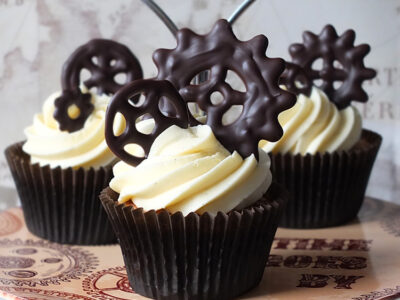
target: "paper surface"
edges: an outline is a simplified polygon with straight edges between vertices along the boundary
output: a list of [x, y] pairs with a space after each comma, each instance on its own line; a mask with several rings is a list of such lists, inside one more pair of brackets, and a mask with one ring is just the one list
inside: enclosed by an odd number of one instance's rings
[[[41, 105], [49, 94], [60, 89], [60, 74], [63, 63], [74, 49], [94, 37], [111, 38], [128, 45], [141, 61], [146, 77], [152, 77], [156, 71], [150, 55], [159, 47], [172, 48], [175, 44], [174, 38], [158, 18], [139, 0], [116, 0], [112, 1], [80, 0], [59, 1], [47, 0], [0, 0], [0, 126], [1, 130], [0, 149], [4, 149], [7, 145], [24, 139], [23, 129], [32, 122], [33, 115], [41, 110]], [[357, 33], [356, 44], [369, 43], [373, 49], [366, 59], [366, 65], [377, 69], [379, 77], [364, 85], [371, 97], [369, 104], [359, 106], [364, 118], [364, 127], [380, 133], [385, 138], [370, 181], [368, 195], [400, 203], [400, 103], [398, 99], [400, 80], [399, 58], [400, 40], [400, 2], [396, 0], [339, 0], [331, 1], [309, 0], [296, 1], [286, 0], [258, 0], [247, 10], [234, 26], [234, 30], [241, 39], [246, 40], [261, 32], [270, 39], [267, 55], [289, 58], [287, 48], [291, 43], [300, 42], [302, 31], [309, 30], [318, 33], [326, 23], [334, 24], [340, 34], [348, 28], [354, 28]], [[158, 2], [179, 26], [187, 26], [201, 33], [206, 33], [218, 18], [228, 17], [243, 0], [171, 0]], [[3, 154], [0, 158], [0, 193], [10, 195], [1, 199], [0, 208], [15, 205], [17, 199], [10, 194], [14, 187]]]
[[[332, 228], [312, 230], [293, 230], [279, 228], [272, 249], [268, 264], [260, 285], [240, 298], [265, 300], [328, 299], [374, 300], [397, 295], [400, 299], [400, 206], [367, 198], [357, 220], [348, 225]], [[0, 295], [7, 299], [102, 299], [106, 300], [127, 299], [145, 299], [132, 291], [128, 282], [119, 245], [103, 246], [73, 246], [51, 243], [34, 236], [27, 231], [23, 220], [21, 208], [14, 208], [0, 213]]]

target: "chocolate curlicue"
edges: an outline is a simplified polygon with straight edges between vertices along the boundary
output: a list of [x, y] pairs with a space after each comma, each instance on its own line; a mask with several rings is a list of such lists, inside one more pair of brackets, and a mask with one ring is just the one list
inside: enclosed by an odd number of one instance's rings
[[[63, 65], [62, 76], [61, 80], [62, 86], [62, 95], [55, 100], [55, 107], [54, 118], [58, 121], [60, 130], [65, 130], [69, 132], [73, 132], [82, 128], [87, 118], [93, 111], [94, 107], [91, 101], [91, 97], [90, 93], [82, 93], [80, 88], [81, 80], [81, 72], [86, 69], [91, 73], [91, 77], [82, 83], [89, 89], [96, 88], [98, 94], [113, 94], [126, 84], [134, 80], [142, 78], [142, 70], [139, 62], [132, 52], [125, 46], [112, 40], [102, 39], [94, 39], [77, 48]], [[71, 118], [68, 113], [68, 108], [75, 104], [79, 110], [79, 115], [75, 118]], [[123, 74], [127, 77], [124, 83], [118, 83], [115, 78], [118, 74]]]

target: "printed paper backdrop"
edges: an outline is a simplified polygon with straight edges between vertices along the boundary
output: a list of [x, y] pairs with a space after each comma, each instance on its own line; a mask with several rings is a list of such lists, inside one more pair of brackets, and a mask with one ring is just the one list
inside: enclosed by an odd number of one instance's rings
[[[301, 299], [314, 300], [335, 300], [339, 299], [366, 300], [400, 299], [400, 206], [366, 197], [358, 218], [349, 224], [337, 227], [303, 230], [279, 228], [276, 234], [263, 278], [258, 286], [238, 298], [242, 300], [295, 300]], [[130, 286], [119, 245], [87, 246], [63, 245], [39, 239], [27, 231], [21, 208], [12, 208], [0, 213], [0, 299], [12, 299], [16, 300], [29, 299], [52, 300], [66, 299], [77, 300], [148, 300], [137, 293]]]
[[[152, 51], [160, 47], [175, 47], [174, 38], [158, 18], [139, 0], [67, 0], [0, 0], [0, 147], [2, 151], [9, 144], [24, 139], [23, 129], [31, 123], [33, 114], [40, 111], [42, 103], [50, 93], [60, 88], [60, 73], [63, 62], [76, 47], [95, 37], [111, 38], [128, 45], [140, 60], [148, 78], [156, 73], [151, 58]], [[372, 99], [365, 105], [358, 105], [364, 117], [364, 127], [377, 131], [385, 137], [369, 186], [368, 195], [400, 204], [400, 101], [399, 96], [400, 74], [399, 61], [400, 47], [400, 0], [339, 0], [331, 1], [309, 0], [296, 1], [290, 0], [257, 0], [233, 27], [240, 39], [249, 39], [256, 34], [263, 33], [269, 38], [270, 44], [266, 55], [288, 58], [287, 46], [291, 43], [301, 41], [301, 34], [305, 29], [317, 32], [327, 23], [334, 24], [340, 34], [348, 28], [354, 28], [357, 33], [356, 44], [368, 42], [372, 47], [372, 53], [367, 57], [366, 65], [378, 69], [378, 78], [364, 84]], [[227, 18], [243, 0], [158, 0], [159, 5], [163, 7], [179, 27], [188, 26], [201, 33], [206, 33], [217, 19], [223, 17]], [[0, 209], [17, 204], [14, 187], [2, 152], [0, 158]]]

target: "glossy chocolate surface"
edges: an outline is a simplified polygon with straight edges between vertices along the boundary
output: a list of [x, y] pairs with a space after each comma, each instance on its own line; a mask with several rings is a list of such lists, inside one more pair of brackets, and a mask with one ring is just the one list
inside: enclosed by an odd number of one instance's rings
[[[363, 81], [370, 79], [376, 76], [375, 70], [365, 67], [363, 60], [370, 50], [370, 46], [365, 43], [354, 47], [355, 33], [353, 30], [347, 30], [339, 37], [333, 25], [326, 25], [319, 35], [306, 31], [303, 35], [303, 43], [297, 43], [290, 46], [289, 50], [293, 63], [303, 68], [305, 72], [312, 81], [328, 95], [329, 99], [340, 109], [346, 108], [353, 101], [367, 102], [368, 98], [367, 93], [363, 90], [362, 85]], [[317, 59], [322, 59], [322, 66], [318, 70], [312, 65]], [[317, 80], [321, 81], [320, 85]]]
[[[54, 114], [55, 119], [59, 122], [60, 129], [72, 132], [81, 129], [94, 108], [91, 102], [91, 97], [89, 93], [82, 93], [80, 88], [82, 72], [84, 70], [90, 71], [91, 77], [82, 83], [89, 89], [96, 88], [99, 95], [104, 94], [113, 94], [126, 84], [136, 79], [142, 78], [142, 70], [139, 62], [132, 52], [125, 46], [112, 40], [102, 39], [94, 39], [76, 49], [64, 64], [63, 68], [61, 81], [62, 85], [62, 95], [56, 99], [55, 104], [56, 108]], [[80, 113], [77, 118], [71, 118], [68, 113], [68, 108], [75, 103]], [[125, 82], [121, 83], [117, 82], [116, 76], [125, 76]]]
[[[268, 58], [265, 54], [268, 44], [267, 37], [259, 35], [248, 41], [239, 41], [234, 34], [230, 25], [226, 20], [219, 20], [208, 35], [199, 35], [188, 29], [179, 30], [177, 34], [177, 47], [173, 49], [159, 49], [153, 54], [153, 59], [158, 69], [157, 79], [169, 80], [179, 92], [186, 103], [196, 103], [207, 116], [206, 124], [210, 126], [219, 141], [230, 151], [236, 150], [244, 157], [254, 154], [258, 158], [258, 141], [264, 139], [270, 141], [278, 141], [283, 133], [277, 118], [278, 114], [294, 105], [295, 101], [295, 96], [279, 87], [279, 79], [284, 69], [284, 60], [277, 58]], [[228, 70], [235, 72], [245, 84], [246, 92], [235, 90], [226, 82], [226, 78]], [[234, 105], [242, 107], [242, 113], [232, 124], [223, 124], [222, 119], [224, 115]], [[209, 70], [209, 76], [206, 82], [199, 84], [192, 84], [193, 78], [200, 73]], [[223, 100], [217, 104], [212, 103], [211, 96], [215, 91], [223, 95]], [[200, 123], [190, 115], [190, 125], [195, 125]]]
[[[110, 149], [120, 158], [127, 163], [133, 165], [139, 164], [147, 155], [154, 140], [159, 134], [172, 125], [176, 125], [186, 129], [189, 125], [188, 118], [188, 111], [185, 103], [179, 94], [169, 81], [161, 80], [148, 79], [146, 80], [137, 80], [119, 90], [112, 99], [108, 107], [106, 115], [106, 126], [105, 135], [106, 141]], [[140, 118], [147, 115], [154, 119], [155, 126], [152, 132], [148, 134], [138, 131], [136, 124]], [[113, 126], [114, 122], [117, 117], [117, 113], [121, 113], [124, 116], [126, 124], [125, 129], [122, 134], [116, 135], [113, 130]], [[142, 157], [136, 156], [126, 151], [125, 147], [130, 144], [135, 144], [141, 146], [146, 156]], [[170, 107], [174, 108], [173, 116], [169, 116], [159, 108], [161, 100], [168, 101]], [[141, 94], [145, 96], [143, 103], [136, 101]]]
[[310, 96], [313, 84], [311, 79], [308, 76], [304, 69], [298, 65], [286, 61], [285, 69], [280, 79], [280, 84], [282, 84], [291, 92], [296, 94], [296, 95], [300, 94], [304, 94]]

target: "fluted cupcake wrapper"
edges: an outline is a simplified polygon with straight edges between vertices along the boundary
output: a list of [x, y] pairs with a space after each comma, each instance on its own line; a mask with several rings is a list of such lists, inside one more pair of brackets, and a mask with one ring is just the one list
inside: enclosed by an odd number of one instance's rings
[[98, 198], [99, 194], [108, 184], [112, 176], [112, 167], [86, 170], [82, 168], [75, 170], [71, 168], [63, 169], [59, 167], [53, 169], [48, 166], [41, 167], [37, 164], [31, 164], [29, 156], [22, 149], [22, 142], [7, 147], [5, 153], [21, 202], [27, 227], [32, 233], [42, 238], [55, 242], [66, 244], [93, 245], [107, 244], [116, 242], [116, 238], [102, 205]]
[[147, 297], [158, 299], [231, 299], [258, 285], [262, 277], [273, 239], [275, 235], [283, 204], [287, 198], [286, 192], [274, 184], [264, 198], [248, 208], [226, 214], [221, 212], [214, 216], [207, 213], [200, 215], [192, 213], [184, 217], [181, 212], [171, 214], [164, 210], [144, 212], [141, 208], [135, 208], [116, 202], [118, 195], [109, 188], [105, 189], [100, 196], [120, 243], [130, 283], [134, 291]]
[[338, 152], [312, 155], [271, 154], [271, 170], [274, 179], [289, 191], [289, 200], [282, 217], [280, 225], [284, 227], [297, 228], [317, 228], [341, 225], [354, 219], [357, 215], [363, 201], [370, 174], [382, 140], [381, 136], [371, 131], [363, 130], [361, 139], [351, 150]]

